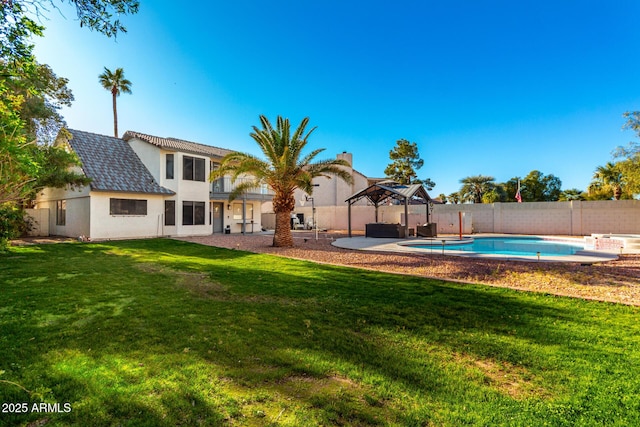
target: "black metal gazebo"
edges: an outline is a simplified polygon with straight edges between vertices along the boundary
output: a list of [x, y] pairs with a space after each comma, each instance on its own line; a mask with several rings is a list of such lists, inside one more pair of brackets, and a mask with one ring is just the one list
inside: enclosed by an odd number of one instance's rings
[[422, 204], [426, 205], [426, 222], [430, 223], [429, 213], [430, 207], [433, 203], [425, 188], [422, 184], [412, 184], [408, 185], [400, 184], [394, 181], [389, 180], [376, 183], [356, 193], [344, 201], [348, 202], [348, 228], [349, 238], [352, 234], [351, 219], [351, 205], [365, 197], [375, 208], [375, 221], [378, 222], [378, 210], [379, 206], [384, 204], [391, 199], [396, 200], [404, 205], [405, 221], [405, 236], [408, 236], [408, 206], [411, 204]]

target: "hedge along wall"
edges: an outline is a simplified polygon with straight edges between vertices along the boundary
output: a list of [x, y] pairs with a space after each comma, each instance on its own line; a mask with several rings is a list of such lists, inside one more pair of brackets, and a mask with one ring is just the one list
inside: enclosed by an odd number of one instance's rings
[[[640, 200], [621, 200], [619, 201], [585, 201], [477, 204], [456, 204], [435, 205], [432, 214], [432, 221], [438, 224], [437, 229], [440, 234], [458, 233], [459, 229], [458, 211], [463, 213], [463, 233], [490, 233], [572, 235], [578, 236], [595, 234], [640, 234]], [[346, 230], [348, 226], [348, 213], [347, 206], [334, 206], [330, 207], [317, 207], [317, 221], [320, 228]], [[370, 206], [352, 206], [352, 231], [364, 231], [365, 224], [374, 221], [374, 208]], [[379, 207], [378, 221], [388, 223], [404, 223], [404, 207], [395, 205]], [[426, 217], [424, 205], [411, 205], [409, 209], [409, 227], [425, 223]], [[304, 213], [306, 218], [311, 216], [311, 208], [306, 206], [295, 211]]]

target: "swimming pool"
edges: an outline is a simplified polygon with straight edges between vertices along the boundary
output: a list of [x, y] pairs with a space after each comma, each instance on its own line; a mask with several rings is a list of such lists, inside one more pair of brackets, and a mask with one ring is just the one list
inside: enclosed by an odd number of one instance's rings
[[482, 237], [463, 240], [462, 242], [453, 240], [441, 240], [435, 239], [426, 244], [410, 244], [412, 248], [426, 249], [434, 251], [439, 250], [456, 251], [489, 254], [520, 256], [565, 256], [572, 255], [584, 250], [584, 245], [577, 242], [558, 240], [554, 240], [537, 237], [508, 237]]

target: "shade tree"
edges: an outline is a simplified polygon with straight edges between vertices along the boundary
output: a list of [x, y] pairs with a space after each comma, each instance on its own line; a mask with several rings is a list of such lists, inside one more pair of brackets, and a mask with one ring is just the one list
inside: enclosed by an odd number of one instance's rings
[[80, 25], [102, 33], [110, 37], [126, 31], [120, 20], [121, 16], [136, 13], [139, 7], [138, 0], [10, 0], [0, 2], [0, 249], [12, 235], [16, 217], [21, 218], [20, 209], [41, 185], [62, 185], [73, 184], [79, 176], [68, 174], [68, 167], [77, 162], [68, 153], [50, 146], [53, 137], [64, 121], [58, 110], [63, 105], [69, 105], [74, 98], [67, 86], [67, 80], [56, 76], [48, 66], [38, 63], [33, 53], [33, 38], [43, 35], [44, 27], [41, 23], [49, 12], [65, 2], [75, 8]]
[[423, 184], [429, 192], [435, 187], [436, 183], [429, 178], [423, 180], [418, 178], [417, 172], [424, 164], [424, 160], [420, 158], [418, 150], [417, 143], [409, 141], [405, 139], [401, 139], [396, 142], [395, 147], [388, 153], [391, 161], [384, 171], [386, 177], [401, 184]]

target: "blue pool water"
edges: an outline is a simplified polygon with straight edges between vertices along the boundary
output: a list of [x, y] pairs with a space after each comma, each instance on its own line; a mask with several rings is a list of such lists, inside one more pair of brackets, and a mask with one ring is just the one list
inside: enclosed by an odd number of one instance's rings
[[[444, 249], [448, 251], [460, 251], [491, 254], [526, 256], [537, 256], [539, 251], [540, 256], [555, 256], [572, 255], [579, 251], [584, 250], [584, 246], [574, 243], [550, 240], [545, 240], [541, 238], [531, 237], [485, 237], [481, 238], [474, 238], [473, 242], [464, 244], [451, 244], [447, 243]], [[413, 247], [436, 250], [441, 248], [436, 239], [433, 245], [412, 245]]]

